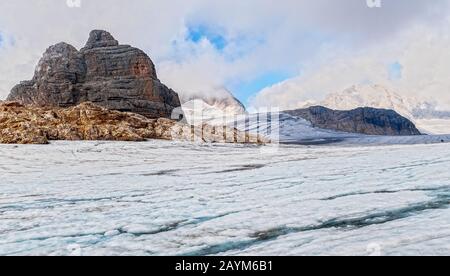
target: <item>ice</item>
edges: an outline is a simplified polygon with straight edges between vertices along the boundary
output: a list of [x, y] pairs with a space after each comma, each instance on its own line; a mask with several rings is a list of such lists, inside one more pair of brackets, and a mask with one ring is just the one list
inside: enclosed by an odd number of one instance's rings
[[450, 255], [450, 171], [450, 144], [406, 145], [377, 145], [372, 143], [368, 146], [330, 145], [316, 146], [284, 145], [267, 152], [262, 146], [192, 144], [166, 141], [150, 141], [141, 143], [109, 142], [55, 142], [48, 146], [26, 145], [0, 145], [0, 255], [314, 255]]

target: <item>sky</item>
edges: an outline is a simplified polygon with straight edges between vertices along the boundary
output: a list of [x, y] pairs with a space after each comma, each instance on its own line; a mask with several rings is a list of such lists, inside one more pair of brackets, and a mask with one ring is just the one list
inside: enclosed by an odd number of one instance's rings
[[0, 99], [4, 99], [15, 84], [32, 77], [36, 64], [48, 46], [64, 41], [80, 48], [84, 45], [91, 29], [105, 29], [123, 44], [130, 44], [147, 52], [156, 65], [159, 79], [182, 95], [220, 95], [225, 89], [230, 91], [248, 107], [276, 106], [282, 108], [297, 108], [306, 101], [323, 99], [327, 94], [341, 91], [355, 84], [382, 84], [405, 96], [437, 100], [441, 108], [450, 108], [450, 6], [450, 0], [380, 0], [380, 7], [370, 8], [366, 0], [192, 0], [28, 0], [0, 0]]

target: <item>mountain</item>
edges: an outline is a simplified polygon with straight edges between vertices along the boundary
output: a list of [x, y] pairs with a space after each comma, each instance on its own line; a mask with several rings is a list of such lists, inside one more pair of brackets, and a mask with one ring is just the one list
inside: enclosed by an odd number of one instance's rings
[[[386, 89], [385, 94], [386, 100], [381, 97], [371, 97], [371, 91], [367, 90], [365, 95], [371, 100], [367, 105], [377, 105], [388, 104], [392, 109], [380, 109], [368, 107], [360, 108], [359, 105], [364, 106], [364, 99], [360, 96], [356, 98], [356, 87], [345, 91], [335, 98], [328, 97], [328, 102], [338, 105], [343, 109], [347, 109], [346, 104], [351, 107], [349, 111], [339, 111], [320, 106], [314, 106], [302, 109], [280, 112], [274, 127], [263, 120], [271, 114], [249, 114], [224, 111], [223, 106], [227, 106], [227, 101], [221, 101], [224, 105], [218, 105], [216, 101], [207, 102], [199, 98], [191, 100], [183, 104], [183, 111], [189, 124], [196, 125], [206, 123], [210, 125], [225, 125], [232, 126], [236, 125], [239, 130], [257, 133], [260, 131], [265, 132], [278, 132], [283, 141], [323, 138], [329, 139], [347, 137], [355, 134], [401, 136], [422, 135], [411, 120], [392, 110], [393, 107], [397, 108], [402, 107], [403, 102], [401, 97], [397, 95], [390, 95]], [[403, 108], [404, 112], [410, 115], [406, 108]], [[379, 103], [375, 104], [377, 99]]]
[[226, 121], [234, 120], [235, 116], [244, 116], [246, 112], [245, 106], [227, 90], [223, 89], [214, 92], [211, 96], [205, 93], [196, 95], [191, 95], [188, 97], [182, 98], [182, 109], [187, 122], [194, 125], [200, 123], [206, 123], [214, 125], [222, 125]]
[[394, 91], [381, 85], [355, 85], [341, 92], [329, 94], [325, 100], [319, 104], [334, 109], [346, 110], [359, 107], [369, 107], [391, 109], [411, 119], [450, 119], [450, 111], [440, 110], [438, 108], [438, 103], [435, 101], [420, 101], [412, 97], [408, 98], [400, 95]]
[[266, 137], [274, 143], [306, 145], [345, 144], [352, 145], [375, 144], [373, 145], [404, 144], [440, 143], [449, 141], [449, 135], [421, 135], [412, 122], [391, 110], [367, 108], [360, 108], [348, 111], [338, 111], [319, 106], [309, 108], [271, 113], [255, 113], [244, 116], [239, 116], [234, 120], [228, 121], [228, 126], [233, 126], [240, 130]]
[[417, 119], [450, 119], [450, 111], [446, 111], [440, 110], [438, 108], [438, 104], [435, 102], [423, 102], [413, 107], [412, 112], [413, 117]]
[[369, 107], [395, 110], [398, 113], [414, 122], [418, 128], [422, 130], [422, 132], [432, 134], [441, 134], [450, 133], [450, 111], [440, 110], [436, 101], [421, 101], [413, 97], [409, 98], [400, 95], [394, 91], [381, 85], [355, 85], [341, 92], [329, 94], [326, 99], [318, 104], [334, 109], [345, 110], [361, 107]]
[[396, 93], [381, 85], [355, 85], [341, 92], [329, 94], [325, 100], [319, 104], [332, 109], [347, 110], [363, 107], [368, 107], [394, 110], [403, 116], [412, 119], [413, 117], [411, 110], [413, 104], [408, 100]]
[[196, 101], [200, 100], [207, 104], [206, 108], [211, 108], [211, 107], [216, 109], [227, 114], [245, 114], [246, 110], [245, 106], [236, 98], [235, 98], [231, 92], [227, 90], [222, 88], [223, 89], [216, 90], [212, 93], [205, 93], [191, 94], [188, 96], [182, 96], [182, 100], [183, 106], [192, 105], [192, 101]]
[[90, 33], [89, 38], [84, 48], [79, 51], [74, 47], [66, 43], [60, 43], [48, 48], [39, 62], [32, 80], [22, 82], [13, 88], [7, 101], [16, 101], [23, 104], [39, 106], [68, 107], [75, 106], [84, 102], [91, 102], [106, 108], [121, 111], [127, 111], [140, 114], [150, 118], [170, 117], [174, 108], [180, 107], [181, 103], [177, 93], [167, 87], [159, 81], [154, 65], [150, 58], [142, 51], [127, 45], [122, 45], [108, 32], [101, 30], [95, 30]]
[[350, 133], [356, 133], [370, 135], [401, 136], [421, 135], [420, 131], [415, 127], [414, 123], [390, 109], [379, 109], [367, 107], [362, 107], [348, 111], [334, 110], [320, 106], [316, 106], [307, 108], [283, 112], [290, 115], [299, 117], [311, 122], [312, 126], [318, 128], [345, 132]]

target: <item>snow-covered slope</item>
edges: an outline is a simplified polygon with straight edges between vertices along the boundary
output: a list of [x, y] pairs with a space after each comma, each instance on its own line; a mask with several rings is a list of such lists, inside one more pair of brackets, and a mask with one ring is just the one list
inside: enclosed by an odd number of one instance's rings
[[411, 111], [413, 103], [396, 93], [381, 85], [355, 85], [341, 92], [331, 94], [320, 104], [326, 107], [339, 110], [349, 110], [361, 107], [368, 107], [390, 109], [394, 110], [403, 116], [412, 119], [413, 117]]
[[310, 122], [302, 118], [294, 116], [282, 112], [275, 114], [253, 114], [237, 117], [236, 121], [228, 121], [228, 125], [233, 125], [241, 131], [247, 131], [254, 134], [258, 134], [267, 137], [274, 143], [308, 145], [322, 145], [326, 144], [345, 145], [402, 145], [425, 144], [431, 144], [450, 143], [450, 135], [426, 135], [404, 136], [378, 136], [349, 133], [313, 127]]
[[[241, 131], [248, 131], [269, 137], [274, 141], [285, 143], [320, 144], [335, 142], [352, 141], [356, 143], [378, 143], [382, 141], [387, 144], [402, 144], [435, 143], [448, 140], [447, 135], [442, 139], [436, 136], [403, 138], [390, 137], [389, 139], [375, 139], [363, 140], [369, 136], [323, 129], [313, 127], [310, 122], [298, 117], [292, 116], [282, 112], [275, 114], [249, 114], [242, 112], [246, 110], [230, 95], [229, 100], [215, 101], [211, 98], [209, 102], [199, 99], [191, 100], [183, 104], [183, 110], [188, 123], [195, 125], [206, 123], [212, 125], [226, 125], [230, 127], [236, 127]], [[348, 110], [363, 106], [379, 108], [392, 109], [415, 122], [421, 131], [430, 134], [446, 134], [450, 133], [442, 129], [442, 125], [427, 129], [427, 121], [421, 120], [419, 125], [414, 119], [411, 111], [413, 106], [417, 106], [417, 102], [410, 101], [382, 86], [376, 85], [368, 86], [354, 86], [342, 92], [330, 95], [324, 102], [319, 104], [335, 109]], [[275, 116], [269, 125], [266, 119], [270, 116]], [[441, 125], [446, 123], [440, 121]], [[439, 126], [440, 131], [436, 131]]]
[[190, 124], [195, 125], [201, 123], [206, 123], [216, 125], [223, 125], [225, 118], [232, 121], [235, 116], [246, 114], [246, 108], [239, 100], [235, 98], [231, 92], [225, 89], [219, 89], [210, 94], [206, 93], [200, 93], [197, 95], [190, 95], [187, 97], [182, 97], [182, 107], [185, 117]]
[[[281, 143], [320, 144], [327, 141], [330, 142], [337, 141], [345, 138], [356, 137], [360, 137], [361, 135], [317, 128], [313, 127], [311, 123], [303, 118], [297, 117], [282, 112], [275, 114], [251, 114], [246, 117], [239, 117], [235, 125], [239, 130], [262, 135], [268, 137], [275, 142], [279, 141]], [[272, 116], [272, 120], [268, 118]]]
[[203, 99], [206, 103], [228, 114], [244, 114], [246, 111], [245, 107], [240, 101], [230, 94], [228, 95], [230, 96], [221, 98], [219, 97], [215, 97]]
[[194, 100], [187, 103], [182, 107], [187, 120], [192, 125], [197, 125], [206, 124], [218, 126], [223, 125], [253, 134], [257, 134], [269, 138], [273, 143], [292, 144], [314, 145], [331, 144], [351, 144], [355, 145], [368, 144], [382, 145], [385, 144], [422, 144], [450, 142], [450, 135], [433, 135], [398, 137], [394, 136], [374, 136], [343, 132], [313, 127], [310, 122], [300, 117], [290, 115], [284, 112], [268, 113], [238, 114], [226, 113], [200, 100]]
[[195, 99], [187, 102], [182, 105], [182, 109], [185, 117], [188, 123], [192, 125], [197, 125], [205, 123], [212, 125], [221, 125], [228, 124], [224, 122], [234, 121], [237, 116], [245, 116], [245, 108], [243, 112], [243, 110], [232, 106], [228, 107], [223, 107], [223, 102], [216, 102], [213, 106], [207, 103], [201, 99]]
[[[185, 107], [188, 109], [192, 109], [196, 104], [198, 107], [199, 101], [203, 101], [206, 105], [202, 106], [209, 112], [214, 109], [228, 115], [233, 114], [242, 114], [246, 113], [246, 109], [244, 105], [236, 98], [235, 98], [231, 92], [225, 89], [218, 89], [211, 93], [206, 93], [190, 94], [187, 96], [182, 96], [183, 107]], [[199, 112], [199, 110], [196, 111]]]

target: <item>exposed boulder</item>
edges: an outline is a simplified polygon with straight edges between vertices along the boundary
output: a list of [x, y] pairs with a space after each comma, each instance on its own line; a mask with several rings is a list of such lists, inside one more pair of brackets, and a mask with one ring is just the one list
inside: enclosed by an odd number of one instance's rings
[[403, 117], [393, 110], [369, 108], [359, 108], [348, 111], [339, 111], [330, 109], [320, 106], [315, 106], [310, 108], [287, 111], [285, 113], [305, 119], [311, 122], [314, 127], [334, 130], [352, 133], [358, 133], [370, 135], [406, 136], [411, 135], [421, 135], [420, 131], [415, 126], [409, 119]]
[[89, 40], [84, 48], [79, 51], [69, 44], [62, 43], [49, 47], [39, 62], [32, 80], [23, 82], [13, 88], [7, 100], [39, 106], [62, 107], [74, 106], [84, 102], [92, 102], [109, 109], [138, 113], [149, 118], [169, 118], [173, 110], [181, 105], [178, 95], [159, 81], [154, 65], [150, 58], [142, 51], [127, 45], [120, 45], [107, 31], [95, 30], [90, 33]]

